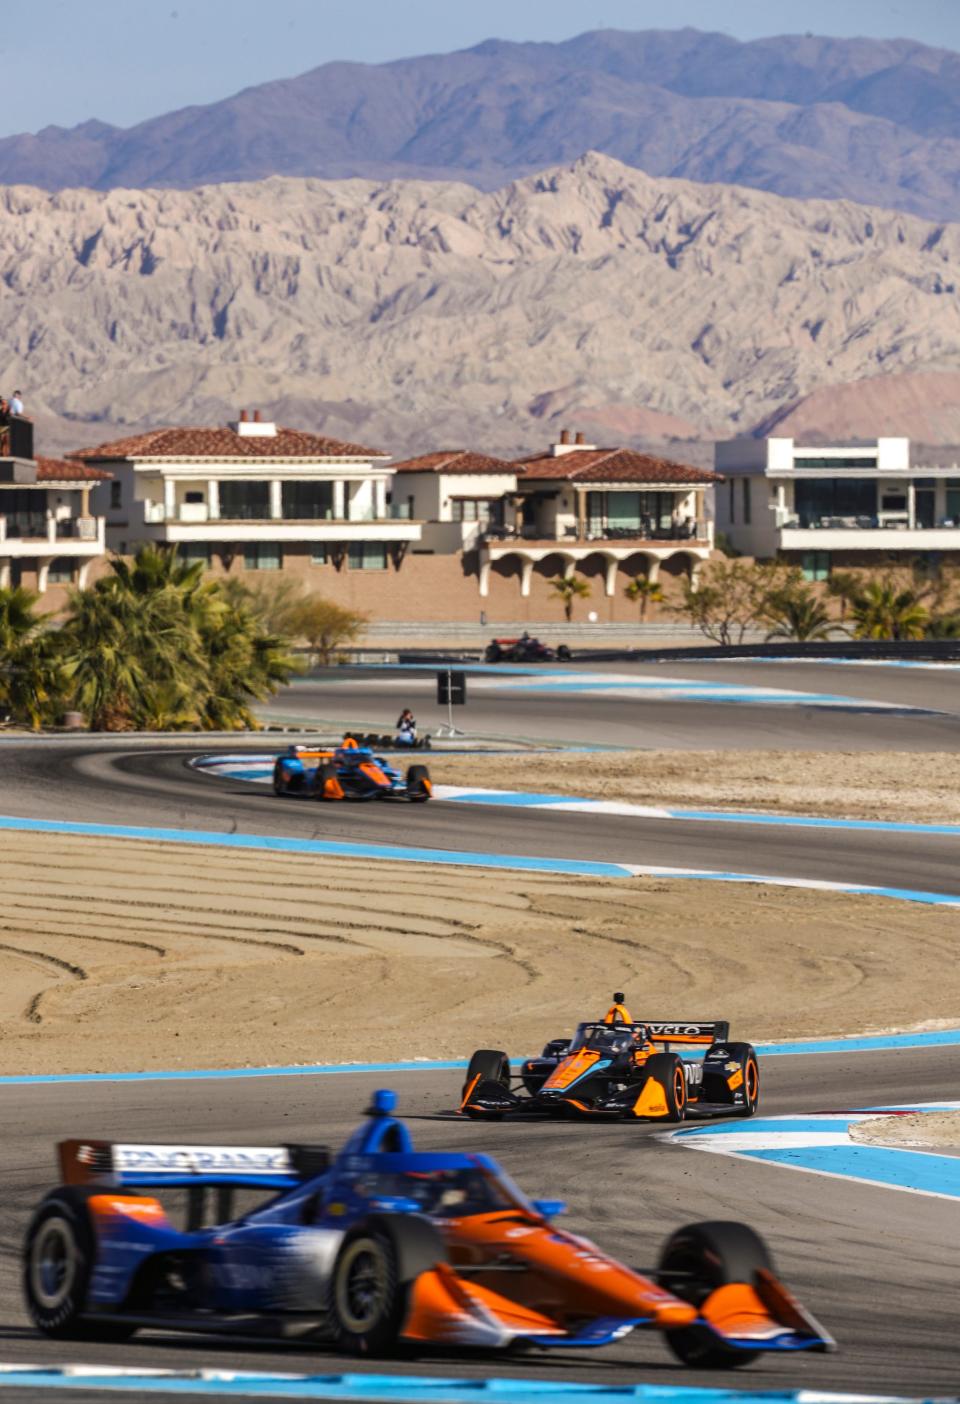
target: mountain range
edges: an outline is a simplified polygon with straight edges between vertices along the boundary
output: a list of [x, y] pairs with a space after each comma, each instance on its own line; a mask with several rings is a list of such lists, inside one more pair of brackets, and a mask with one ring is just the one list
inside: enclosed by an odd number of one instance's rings
[[0, 389], [22, 388], [41, 425], [41, 452], [81, 445], [146, 423], [222, 423], [247, 406], [287, 423], [404, 453], [454, 445], [510, 455], [542, 447], [565, 424], [603, 442], [658, 443], [702, 439], [763, 428], [809, 436], [896, 432], [960, 443], [960, 227], [848, 202], [800, 201], [739, 187], [654, 178], [604, 155], [593, 153], [485, 193], [456, 182], [280, 179], [189, 190], [0, 190]]
[[221, 102], [182, 109], [123, 130], [93, 119], [69, 130], [56, 127], [0, 140], [0, 183], [37, 185], [43, 188], [189, 187], [281, 175], [326, 178], [459, 180], [488, 191], [522, 175], [598, 150], [651, 175], [737, 184], [801, 198], [841, 198], [915, 213], [933, 220], [960, 220], [960, 55], [906, 40], [839, 39], [797, 35], [740, 42], [726, 35], [687, 30], [638, 32], [596, 31], [559, 44], [491, 41], [461, 52], [411, 58], [378, 65], [332, 62], [293, 78], [247, 89]]

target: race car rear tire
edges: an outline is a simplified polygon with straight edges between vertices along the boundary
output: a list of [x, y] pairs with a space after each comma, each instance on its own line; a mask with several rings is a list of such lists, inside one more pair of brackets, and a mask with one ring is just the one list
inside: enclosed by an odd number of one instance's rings
[[750, 1118], [757, 1112], [760, 1096], [760, 1076], [757, 1056], [752, 1044], [732, 1044], [730, 1047], [731, 1061], [736, 1060], [740, 1061], [744, 1080], [743, 1090], [744, 1094], [744, 1106], [734, 1108], [734, 1115], [743, 1118]]
[[74, 1187], [63, 1187], [50, 1193], [35, 1212], [27, 1230], [23, 1253], [23, 1289], [28, 1312], [37, 1328], [46, 1335], [54, 1338], [118, 1341], [132, 1337], [137, 1327], [84, 1319], [88, 1291], [96, 1254], [96, 1238], [87, 1201], [97, 1191]]
[[476, 1079], [496, 1081], [509, 1090], [510, 1080], [510, 1062], [507, 1054], [499, 1050], [477, 1050], [471, 1057], [466, 1076], [461, 1092], [462, 1097], [466, 1096], [467, 1090]]
[[[712, 1221], [685, 1226], [674, 1233], [663, 1247], [656, 1277], [659, 1286], [699, 1308], [716, 1288], [732, 1283], [753, 1284], [758, 1270], [773, 1272], [773, 1264], [764, 1240], [748, 1225], [733, 1221]], [[683, 1364], [701, 1369], [737, 1369], [749, 1363], [761, 1352], [730, 1347], [701, 1325], [665, 1332], [668, 1347]]]
[[276, 795], [283, 796], [287, 794], [288, 790], [283, 769], [282, 762], [278, 760], [275, 764], [273, 774], [273, 788]]
[[414, 764], [408, 768], [406, 776], [407, 797], [412, 802], [425, 802], [431, 798], [431, 786], [429, 770], [427, 766], [422, 764]]
[[647, 1076], [654, 1076], [663, 1087], [668, 1110], [665, 1120], [671, 1123], [679, 1123], [685, 1120], [687, 1107], [686, 1079], [682, 1061], [678, 1055], [671, 1053], [658, 1053], [649, 1057], [642, 1071]]
[[502, 650], [498, 644], [490, 643], [485, 650], [484, 659], [485, 663], [495, 663], [500, 661], [502, 657]]
[[556, 654], [558, 661], [568, 661], [573, 657], [569, 646], [562, 644], [557, 647]]
[[395, 1354], [404, 1346], [400, 1337], [408, 1316], [412, 1289], [419, 1275], [447, 1257], [439, 1231], [427, 1219], [414, 1215], [381, 1215], [356, 1228], [347, 1235], [339, 1251], [330, 1282], [328, 1304], [330, 1322], [338, 1347], [354, 1355], [381, 1356]]

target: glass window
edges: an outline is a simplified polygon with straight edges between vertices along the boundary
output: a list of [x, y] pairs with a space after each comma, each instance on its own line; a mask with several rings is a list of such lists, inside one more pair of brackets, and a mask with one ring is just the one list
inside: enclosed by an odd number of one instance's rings
[[184, 500], [186, 503], [197, 504], [203, 503], [205, 499], [203, 491], [195, 490], [191, 490], [184, 493]]
[[210, 546], [202, 542], [185, 542], [178, 545], [178, 556], [184, 563], [193, 564], [199, 561], [209, 567], [211, 556]]
[[270, 484], [264, 481], [220, 481], [219, 486], [220, 518], [230, 520], [267, 520], [270, 516]]
[[120, 508], [122, 504], [122, 484], [118, 481], [112, 481], [110, 489], [110, 506], [111, 510], [116, 510]]
[[744, 524], [750, 524], [751, 520], [751, 483], [749, 478], [743, 478], [742, 485], [743, 518]]
[[795, 469], [821, 468], [832, 469], [858, 469], [877, 468], [877, 456], [833, 457], [803, 456], [799, 457], [794, 455], [793, 465]]
[[311, 564], [316, 565], [324, 565], [328, 563], [328, 555], [326, 543], [315, 543], [311, 549]]
[[332, 481], [316, 480], [283, 482], [281, 488], [283, 518], [300, 519], [330, 520], [333, 516], [333, 485]]
[[451, 506], [452, 520], [460, 522], [477, 522], [484, 526], [492, 524], [501, 525], [503, 518], [503, 503], [496, 499], [452, 499]]
[[953, 526], [960, 526], [960, 483], [952, 483], [948, 481], [946, 493], [946, 518]]
[[47, 578], [49, 584], [72, 584], [74, 579], [74, 563], [68, 558], [56, 558], [50, 565]]
[[804, 578], [809, 581], [819, 581], [827, 579], [830, 573], [830, 553], [820, 551], [804, 552], [802, 559], [802, 571]]
[[821, 480], [797, 480], [794, 486], [795, 511], [802, 527], [817, 527], [834, 518], [852, 518], [851, 525], [872, 526], [876, 524], [876, 482], [872, 479], [825, 479]]
[[282, 547], [277, 543], [246, 543], [244, 547], [244, 561], [246, 570], [280, 570], [282, 566]]
[[731, 478], [728, 484], [729, 492], [728, 515], [728, 520], [731, 524], [735, 522], [735, 481]]
[[387, 559], [386, 546], [376, 542], [361, 542], [350, 543], [349, 550], [349, 568], [355, 570], [385, 570], [387, 566]]

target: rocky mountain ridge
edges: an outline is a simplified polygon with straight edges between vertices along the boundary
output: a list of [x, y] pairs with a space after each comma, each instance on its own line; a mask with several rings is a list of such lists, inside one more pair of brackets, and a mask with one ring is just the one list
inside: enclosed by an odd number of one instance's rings
[[294, 78], [249, 88], [222, 101], [165, 114], [124, 130], [93, 119], [69, 130], [57, 126], [0, 140], [0, 183], [27, 183], [45, 188], [192, 187], [215, 182], [256, 180], [275, 175], [338, 178], [464, 180], [482, 189], [495, 189], [509, 179], [598, 150], [656, 176], [741, 184], [796, 197], [847, 198], [942, 219], [960, 219], [960, 55], [907, 40], [838, 39], [795, 34], [743, 43], [723, 34], [686, 30], [594, 31], [558, 44], [489, 41], [468, 50], [379, 64], [329, 63]]
[[[567, 422], [601, 440], [648, 444], [749, 431], [835, 385], [881, 377], [887, 424], [898, 400], [925, 426], [946, 384], [928, 374], [960, 372], [960, 227], [842, 202], [794, 201], [747, 189], [658, 179], [594, 153], [486, 194], [456, 183], [273, 180], [184, 191], [45, 192], [20, 186], [0, 191], [0, 265], [5, 315], [0, 324], [0, 388], [23, 387], [46, 432], [45, 451], [101, 439], [146, 423], [224, 423], [241, 405], [256, 406], [290, 424], [407, 453], [451, 444], [510, 454], [541, 447]], [[856, 420], [856, 395], [843, 412], [850, 433], [878, 432]], [[960, 441], [956, 414], [937, 419], [937, 434]], [[835, 434], [842, 426], [821, 402], [819, 413]]]

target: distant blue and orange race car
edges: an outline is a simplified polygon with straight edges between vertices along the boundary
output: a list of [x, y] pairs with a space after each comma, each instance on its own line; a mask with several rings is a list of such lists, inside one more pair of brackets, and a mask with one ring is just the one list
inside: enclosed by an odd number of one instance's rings
[[[406, 1126], [392, 1115], [395, 1093], [376, 1092], [367, 1120], [336, 1155], [318, 1146], [257, 1147], [123, 1144], [91, 1140], [60, 1143], [61, 1184], [40, 1202], [29, 1225], [22, 1259], [26, 1306], [36, 1326], [49, 1337], [118, 1340], [144, 1328], [286, 1339], [303, 1345], [324, 1340], [356, 1354], [387, 1355], [401, 1348], [599, 1347], [639, 1328], [660, 1330], [680, 1362], [703, 1368], [736, 1368], [763, 1351], [830, 1350], [833, 1340], [781, 1285], [763, 1241], [746, 1225], [730, 1222], [692, 1224], [673, 1233], [650, 1272], [636, 1271], [550, 1221], [564, 1205], [528, 1199], [493, 1160], [482, 1154], [417, 1152]], [[187, 1194], [187, 1226], [178, 1228], [154, 1193], [165, 1189]], [[236, 1218], [232, 1200], [237, 1190], [268, 1193], [267, 1201]]]
[[404, 775], [380, 756], [348, 737], [339, 747], [329, 750], [316, 750], [295, 744], [276, 759], [272, 784], [277, 795], [290, 795], [323, 800], [351, 800], [398, 799], [424, 803], [432, 797], [432, 786], [427, 765], [411, 764]]
[[[623, 993], [616, 992], [613, 1004], [601, 1020], [580, 1022], [573, 1036], [550, 1040], [539, 1057], [524, 1060], [520, 1072], [522, 1091], [511, 1086], [510, 1060], [503, 1050], [480, 1049], [472, 1055], [461, 1093], [460, 1113], [475, 1118], [499, 1119], [511, 1113], [559, 1114], [610, 1119], [683, 1121], [691, 1109], [705, 1115], [747, 1117], [754, 1115], [760, 1100], [760, 1074], [757, 1053], [751, 1044], [730, 1041], [727, 1021], [634, 1021], [625, 1006]], [[676, 1050], [700, 1047], [703, 1056], [683, 1059]]]

